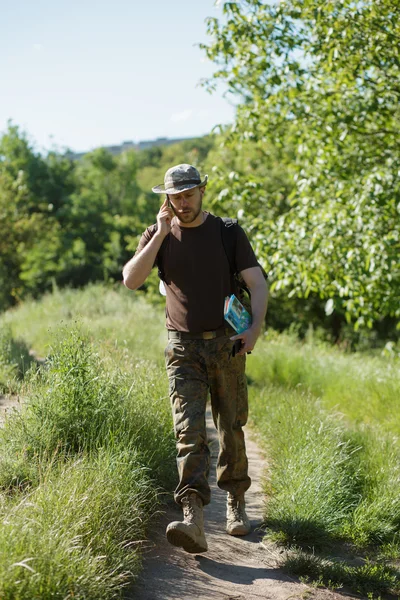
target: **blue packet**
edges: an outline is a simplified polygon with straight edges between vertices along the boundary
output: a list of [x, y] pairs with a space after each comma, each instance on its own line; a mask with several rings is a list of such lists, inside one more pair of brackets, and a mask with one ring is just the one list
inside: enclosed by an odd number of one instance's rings
[[239, 334], [245, 331], [251, 326], [252, 320], [251, 316], [238, 299], [234, 294], [230, 296], [225, 298], [224, 311], [224, 318], [235, 330]]

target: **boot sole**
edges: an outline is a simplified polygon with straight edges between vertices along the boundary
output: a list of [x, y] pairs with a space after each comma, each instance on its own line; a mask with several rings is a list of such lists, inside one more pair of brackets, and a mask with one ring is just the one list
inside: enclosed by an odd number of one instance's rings
[[182, 531], [175, 529], [170, 529], [166, 531], [166, 536], [169, 543], [177, 547], [183, 548], [186, 552], [195, 554], [199, 553], [206, 552], [208, 549], [207, 545], [205, 546], [198, 543], [189, 536]]

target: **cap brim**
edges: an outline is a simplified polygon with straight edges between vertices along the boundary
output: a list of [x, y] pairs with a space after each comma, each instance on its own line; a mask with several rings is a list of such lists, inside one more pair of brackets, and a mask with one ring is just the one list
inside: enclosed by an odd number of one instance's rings
[[161, 184], [152, 188], [152, 192], [159, 194], [169, 194], [171, 195], [183, 192], [187, 190], [206, 185], [208, 180], [208, 175], [206, 175], [203, 181], [197, 184], [184, 185], [180, 186], [175, 186], [167, 189]]

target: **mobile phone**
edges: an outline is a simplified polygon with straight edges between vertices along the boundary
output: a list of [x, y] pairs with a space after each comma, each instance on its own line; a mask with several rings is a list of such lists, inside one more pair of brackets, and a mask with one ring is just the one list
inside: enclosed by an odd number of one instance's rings
[[238, 340], [235, 340], [233, 345], [231, 355], [232, 353], [232, 357], [235, 357], [237, 353], [238, 354], [240, 350], [242, 345], [242, 340], [240, 339], [236, 339]]
[[175, 215], [175, 212], [174, 207], [173, 207], [169, 197], [169, 195], [167, 195], [167, 206], [172, 209], [172, 210]]
[[[238, 354], [241, 349], [242, 345], [242, 340], [240, 339], [236, 340], [235, 340], [231, 353], [231, 354], [233, 358]], [[251, 354], [251, 351], [250, 351], [245, 354]]]

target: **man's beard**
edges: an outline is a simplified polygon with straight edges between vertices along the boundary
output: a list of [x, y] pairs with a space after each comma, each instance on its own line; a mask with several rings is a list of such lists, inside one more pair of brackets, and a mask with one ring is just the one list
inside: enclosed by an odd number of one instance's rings
[[202, 210], [202, 203], [200, 203], [200, 205], [194, 209], [191, 209], [189, 212], [185, 213], [175, 213], [180, 221], [183, 223], [191, 223], [197, 219]]

